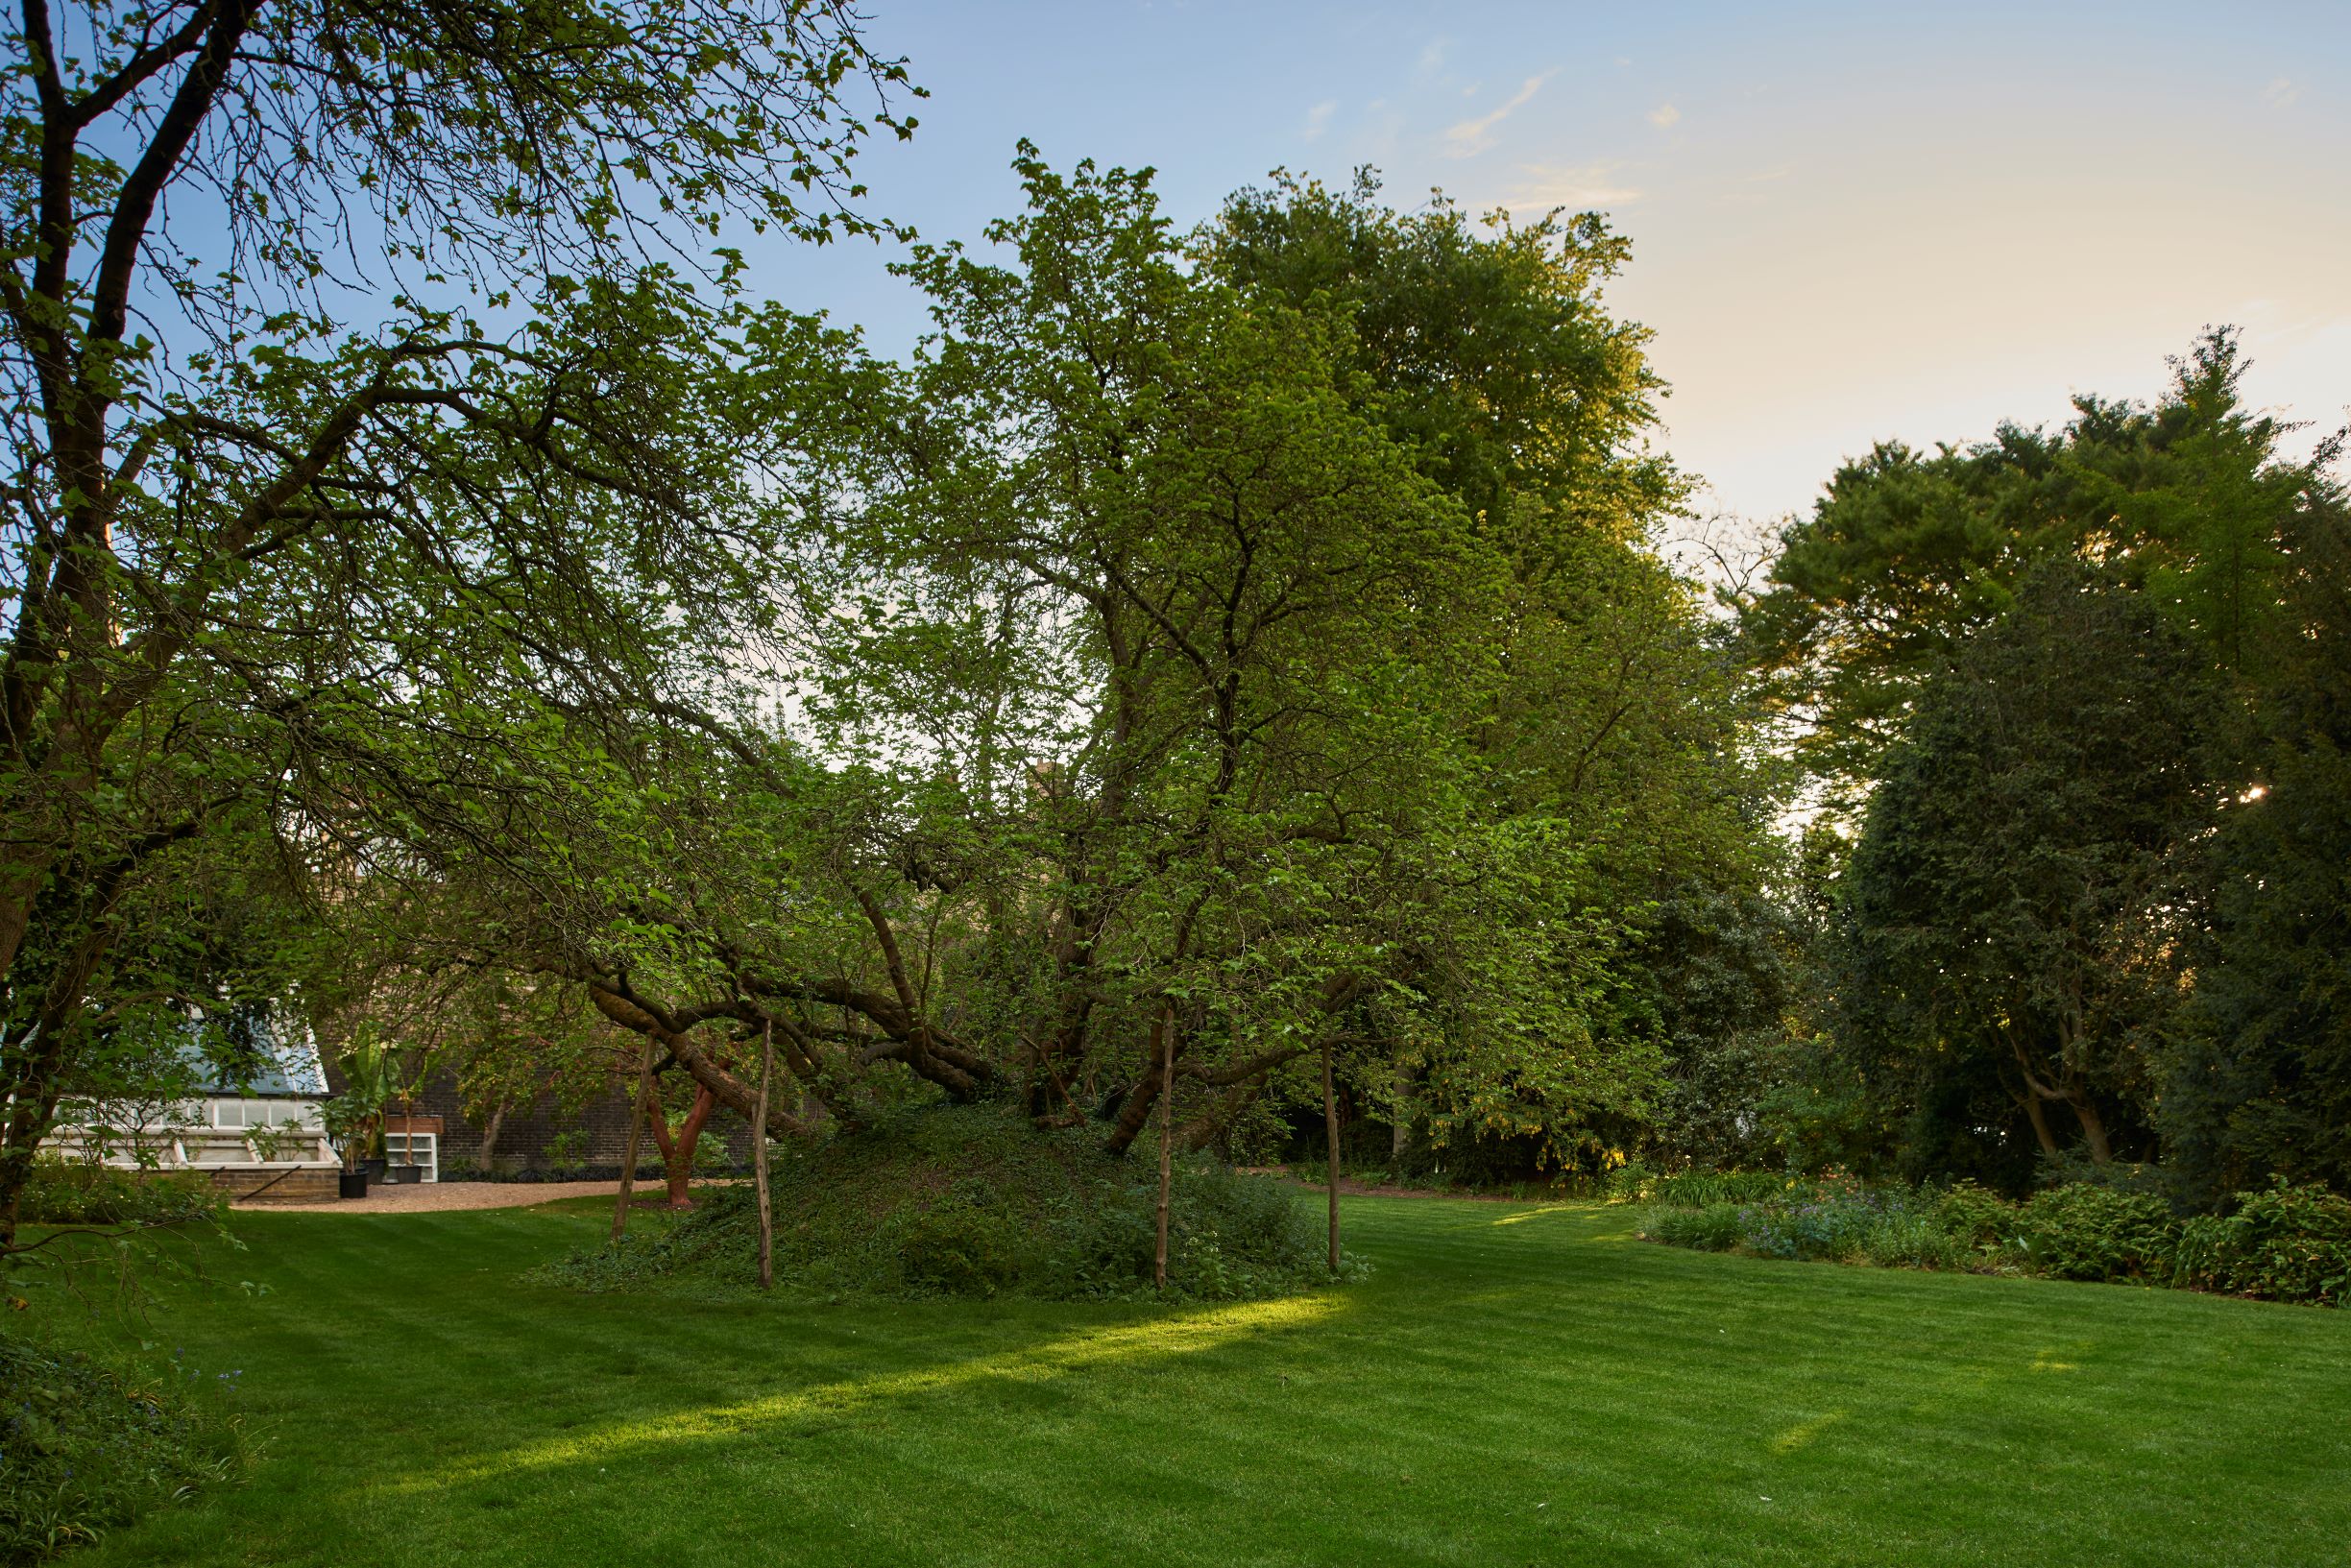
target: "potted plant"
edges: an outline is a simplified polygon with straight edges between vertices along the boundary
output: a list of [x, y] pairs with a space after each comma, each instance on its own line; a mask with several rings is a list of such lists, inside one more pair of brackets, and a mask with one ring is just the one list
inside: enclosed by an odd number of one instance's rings
[[346, 1167], [340, 1178], [340, 1196], [364, 1197], [370, 1174], [380, 1175], [385, 1167], [379, 1151], [383, 1110], [391, 1093], [391, 1066], [384, 1046], [364, 1026], [339, 1059], [346, 1088], [322, 1107], [322, 1120], [328, 1136], [343, 1154]]
[[[387, 1112], [392, 1098], [400, 1100], [402, 1161], [390, 1165], [385, 1179], [396, 1184], [417, 1184], [423, 1181], [426, 1167], [415, 1161], [413, 1134], [416, 1130], [414, 1097], [418, 1083], [426, 1068], [426, 1052], [410, 1052], [402, 1064], [387, 1050], [382, 1053], [385, 1064], [385, 1100]], [[378, 1120], [378, 1147], [388, 1146], [383, 1134], [385, 1122]]]

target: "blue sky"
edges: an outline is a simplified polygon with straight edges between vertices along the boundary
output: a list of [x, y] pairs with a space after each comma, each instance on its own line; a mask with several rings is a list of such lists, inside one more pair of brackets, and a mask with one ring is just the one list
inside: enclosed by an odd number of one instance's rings
[[[2073, 389], [2145, 398], [2204, 323], [2242, 325], [2255, 359], [2250, 396], [2334, 429], [2351, 397], [2351, 6], [1804, 6], [1505, 4], [957, 3], [872, 0], [871, 36], [933, 90], [914, 141], [861, 159], [872, 209], [916, 225], [926, 238], [967, 238], [1018, 201], [1008, 157], [1024, 134], [1060, 165], [1084, 157], [1156, 167], [1171, 215], [1188, 224], [1277, 164], [1335, 179], [1368, 161], [1407, 205], [1437, 184], [1473, 207], [1599, 206], [1635, 241], [1635, 259], [1611, 302], [1656, 330], [1655, 362], [1672, 384], [1666, 445], [1730, 512], [1759, 519], [1806, 506], [1838, 459], [1886, 436], [1922, 443], [1984, 435], [1999, 417], [2056, 421]], [[888, 251], [855, 245], [822, 253], [762, 248], [762, 288], [789, 303], [866, 325], [877, 347], [899, 351], [923, 326], [918, 305], [883, 271]]]

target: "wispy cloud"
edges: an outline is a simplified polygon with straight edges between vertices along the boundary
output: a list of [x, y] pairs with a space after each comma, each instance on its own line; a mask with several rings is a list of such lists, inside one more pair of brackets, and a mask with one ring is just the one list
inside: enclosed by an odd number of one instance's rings
[[1665, 103], [1651, 111], [1647, 116], [1650, 123], [1661, 129], [1669, 128], [1678, 122], [1682, 115], [1677, 107], [1670, 103]]
[[1338, 107], [1336, 100], [1326, 100], [1314, 106], [1308, 112], [1303, 133], [1304, 138], [1311, 141], [1323, 135]]
[[1616, 163], [1596, 163], [1579, 166], [1520, 165], [1522, 179], [1500, 204], [1515, 215], [1541, 214], [1556, 208], [1589, 210], [1623, 205], [1641, 200], [1642, 191], [1623, 182]]
[[1443, 133], [1447, 157], [1466, 157], [1484, 151], [1493, 144], [1492, 130], [1506, 118], [1534, 98], [1547, 81], [1558, 72], [1556, 67], [1525, 81], [1517, 92], [1494, 109], [1484, 115], [1458, 123]]
[[2275, 108], [2282, 109], [2291, 106], [2300, 96], [2300, 86], [2289, 78], [2281, 76], [2272, 80], [2263, 90], [2261, 95], [2264, 101]]

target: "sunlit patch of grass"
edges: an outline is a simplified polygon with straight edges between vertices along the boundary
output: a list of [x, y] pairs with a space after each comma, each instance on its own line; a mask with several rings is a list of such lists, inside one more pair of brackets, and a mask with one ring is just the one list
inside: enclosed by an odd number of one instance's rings
[[506, 1477], [582, 1460], [624, 1461], [656, 1445], [733, 1435], [755, 1435], [764, 1428], [817, 1417], [844, 1417], [885, 1401], [909, 1401], [993, 1380], [1039, 1386], [1099, 1364], [1191, 1355], [1255, 1334], [1306, 1327], [1328, 1317], [1340, 1304], [1328, 1295], [1248, 1303], [1181, 1313], [1166, 1318], [1086, 1329], [1040, 1343], [936, 1366], [836, 1381], [733, 1404], [675, 1411], [652, 1419], [618, 1423], [487, 1456], [448, 1471], [417, 1475], [390, 1489], [399, 1492], [436, 1489], [452, 1484]]
[[1839, 1410], [1798, 1424], [1773, 1439], [1770, 1447], [1775, 1454], [1789, 1454], [1806, 1445], [1837, 1422], [1845, 1418], [1847, 1411]]

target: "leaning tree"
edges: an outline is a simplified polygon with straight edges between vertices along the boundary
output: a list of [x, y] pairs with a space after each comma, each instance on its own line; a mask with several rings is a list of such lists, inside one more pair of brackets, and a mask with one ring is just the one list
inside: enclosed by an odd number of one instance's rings
[[[7, 592], [0, 692], [0, 1244], [12, 1235], [15, 1198], [59, 1103], [129, 1010], [218, 996], [215, 973], [112, 963], [140, 888], [169, 883], [224, 832], [275, 837], [287, 887], [323, 895], [414, 833], [418, 798], [367, 787], [460, 750], [497, 799], [498, 760], [571, 711], [694, 712], [696, 650], [740, 644], [763, 612], [759, 468], [775, 423], [738, 375], [752, 325], [736, 301], [731, 253], [704, 249], [730, 219], [815, 238], [860, 229], [848, 160], [873, 130], [909, 131], [884, 100], [903, 72], [867, 50], [854, 11], [823, 0], [690, 0], [671, 6], [259, 5], [241, 0], [60, 7], [29, 0], [7, 32], [0, 218], [0, 377], [5, 377]], [[488, 838], [523, 770], [491, 816], [444, 826]]]

